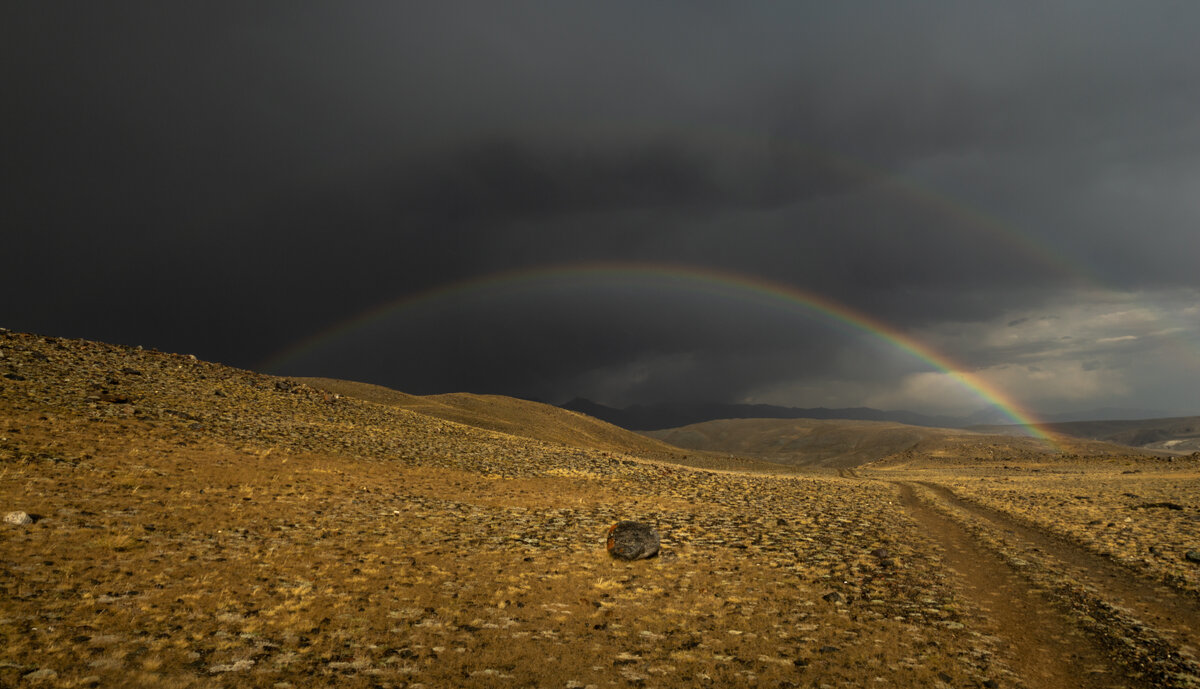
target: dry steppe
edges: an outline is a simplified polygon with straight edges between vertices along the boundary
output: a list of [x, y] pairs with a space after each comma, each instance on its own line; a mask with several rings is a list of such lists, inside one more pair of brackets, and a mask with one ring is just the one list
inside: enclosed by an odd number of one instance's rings
[[815, 468], [849, 468], [892, 457], [960, 458], [967, 457], [977, 460], [1022, 457], [1043, 457], [1051, 451], [1094, 456], [1127, 454], [1135, 449], [1127, 446], [1064, 435], [1055, 435], [1056, 448], [1040, 438], [1017, 435], [1010, 433], [985, 433], [962, 429], [935, 428], [879, 421], [805, 419], [751, 419], [740, 418], [709, 421], [671, 429], [642, 432], [645, 436], [697, 452], [756, 459], [792, 467]]
[[[325, 383], [278, 379], [174, 354], [4, 331], [0, 333], [0, 512], [25, 511], [35, 523], [0, 527], [0, 686], [295, 687], [942, 687], [1196, 687], [1197, 567], [1186, 554], [1200, 549], [1198, 460], [1032, 453], [1006, 458], [905, 454], [856, 468], [802, 475], [760, 458], [750, 462], [670, 448], [584, 418], [577, 427], [555, 412], [493, 397], [416, 400]], [[663, 554], [637, 563], [612, 560], [603, 549], [606, 529], [622, 518], [649, 522], [662, 534]]]

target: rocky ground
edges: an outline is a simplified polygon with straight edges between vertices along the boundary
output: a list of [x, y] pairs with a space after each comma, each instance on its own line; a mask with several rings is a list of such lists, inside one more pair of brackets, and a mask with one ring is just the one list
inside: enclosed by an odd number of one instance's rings
[[[34, 523], [0, 527], [0, 686], [305, 687], [625, 687], [724, 686], [801, 687], [1048, 687], [1029, 674], [996, 620], [949, 565], [947, 543], [922, 520], [903, 481], [832, 475], [779, 476], [699, 469], [489, 431], [178, 355], [0, 331], [0, 512], [26, 511]], [[663, 536], [660, 556], [633, 562], [615, 561], [604, 551], [607, 527], [625, 518], [651, 523]], [[1187, 664], [1162, 668], [1133, 664], [1118, 652], [1102, 659], [1121, 686], [1188, 686]]]
[[[654, 686], [754, 684], [765, 686], [969, 686], [1008, 680], [985, 638], [967, 632], [969, 619], [889, 487], [836, 478], [780, 478], [701, 471], [493, 433], [170, 354], [3, 332], [0, 363], [0, 509], [34, 514], [35, 524], [5, 528], [0, 546], [1, 684], [38, 683], [60, 686]], [[663, 555], [631, 564], [614, 560], [603, 550], [606, 528], [620, 518], [650, 522], [663, 533]]]

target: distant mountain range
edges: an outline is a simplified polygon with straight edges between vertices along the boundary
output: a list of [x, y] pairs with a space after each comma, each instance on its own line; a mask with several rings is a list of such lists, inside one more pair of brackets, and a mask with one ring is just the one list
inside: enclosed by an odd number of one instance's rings
[[[1011, 423], [1011, 419], [998, 409], [986, 409], [968, 416], [927, 415], [903, 410], [885, 411], [866, 407], [844, 408], [800, 408], [761, 404], [704, 403], [635, 405], [621, 409], [607, 406], [581, 398], [576, 398], [560, 406], [630, 430], [643, 431], [660, 430], [720, 419], [836, 419], [870, 421], [885, 421], [918, 426], [945, 428], [966, 428]], [[1049, 422], [1094, 421], [1158, 418], [1167, 417], [1169, 413], [1158, 410], [1104, 408], [1075, 413], [1043, 416], [1042, 420]]]

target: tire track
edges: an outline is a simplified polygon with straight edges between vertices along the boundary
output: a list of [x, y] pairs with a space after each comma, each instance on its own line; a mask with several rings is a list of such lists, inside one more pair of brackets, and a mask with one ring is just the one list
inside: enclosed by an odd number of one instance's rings
[[1102, 600], [1125, 611], [1191, 656], [1200, 652], [1200, 602], [1161, 583], [1142, 576], [1132, 570], [1061, 537], [1054, 536], [1026, 525], [996, 510], [964, 500], [947, 488], [936, 484], [921, 482], [940, 499], [946, 501], [1010, 535], [1043, 557], [1049, 557], [1065, 568], [1074, 582], [1092, 588]]
[[998, 554], [982, 544], [961, 524], [918, 499], [912, 484], [898, 483], [902, 505], [929, 536], [942, 546], [945, 565], [957, 574], [963, 595], [984, 611], [993, 628], [989, 631], [1001, 639], [1012, 668], [1029, 686], [1050, 689], [1097, 689], [1116, 686], [1133, 687], [1162, 686], [1131, 675], [1098, 639], [1080, 629], [1046, 593], [1036, 590]]

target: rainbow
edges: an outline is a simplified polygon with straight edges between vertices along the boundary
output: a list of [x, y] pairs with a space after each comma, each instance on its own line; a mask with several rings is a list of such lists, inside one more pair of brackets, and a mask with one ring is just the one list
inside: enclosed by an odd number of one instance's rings
[[480, 293], [508, 286], [554, 280], [590, 278], [627, 281], [650, 278], [675, 282], [689, 290], [760, 298], [788, 309], [799, 307], [878, 339], [951, 376], [977, 396], [1002, 412], [1016, 424], [1024, 427], [1033, 435], [1061, 450], [1057, 443], [1032, 416], [1000, 389], [966, 370], [954, 361], [879, 319], [823, 296], [794, 286], [753, 276], [709, 268], [655, 263], [580, 263], [548, 266], [488, 274], [408, 295], [386, 302], [301, 341], [269, 358], [258, 368], [265, 371], [279, 370], [294, 361], [357, 330], [390, 317], [402, 310], [437, 299], [472, 293]]

